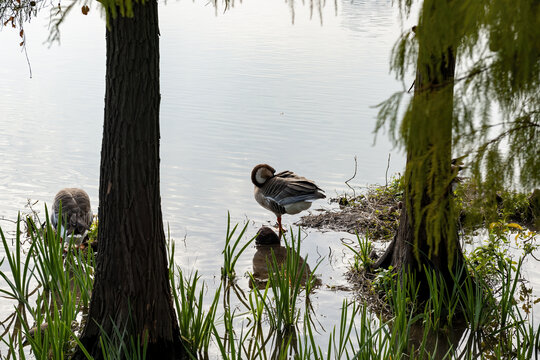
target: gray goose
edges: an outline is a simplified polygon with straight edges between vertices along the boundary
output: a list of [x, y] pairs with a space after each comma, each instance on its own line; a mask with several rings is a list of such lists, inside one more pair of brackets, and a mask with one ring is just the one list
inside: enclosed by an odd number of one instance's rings
[[283, 231], [281, 220], [282, 214], [296, 214], [309, 208], [312, 202], [318, 199], [322, 199], [326, 197], [323, 190], [318, 187], [314, 182], [298, 175], [290, 171], [285, 171], [275, 174], [275, 169], [266, 164], [259, 164], [253, 168], [251, 175], [251, 180], [255, 186], [254, 191], [254, 196], [257, 202], [263, 207], [276, 215], [278, 223], [280, 237]]
[[[90, 203], [90, 199], [88, 195], [84, 190], [77, 188], [66, 188], [59, 191], [54, 198], [53, 211], [50, 217], [52, 225], [56, 229], [58, 226], [59, 222], [62, 236], [65, 234], [84, 235], [87, 230], [89, 230], [93, 220], [93, 216]], [[60, 206], [62, 209], [62, 220], [59, 221], [59, 217]]]

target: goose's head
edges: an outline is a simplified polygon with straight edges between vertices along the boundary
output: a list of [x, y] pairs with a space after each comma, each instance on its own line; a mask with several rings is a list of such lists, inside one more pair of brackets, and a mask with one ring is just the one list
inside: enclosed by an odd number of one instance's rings
[[275, 170], [275, 169], [270, 166], [266, 164], [259, 164], [254, 167], [252, 171], [251, 176], [252, 181], [255, 186], [259, 187], [263, 186], [266, 181], [270, 178], [274, 176]]
[[69, 222], [68, 226], [69, 232], [72, 232], [77, 235], [82, 235], [86, 232], [85, 231], [89, 230], [89, 223], [88, 225], [83, 217], [83, 215], [78, 212], [70, 215]]

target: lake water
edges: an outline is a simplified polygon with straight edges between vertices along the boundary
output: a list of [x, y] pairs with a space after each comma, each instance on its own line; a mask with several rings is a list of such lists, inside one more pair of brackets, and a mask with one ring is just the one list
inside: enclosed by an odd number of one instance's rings
[[[388, 157], [392, 152], [388, 174], [400, 171], [403, 166], [403, 157], [394, 151], [383, 134], [374, 146], [375, 106], [401, 87], [388, 72], [389, 53], [399, 31], [399, 25], [390, 1], [339, 1], [336, 8], [330, 3], [322, 9], [322, 18], [300, 2], [295, 3], [294, 25], [290, 6], [281, 1], [246, 0], [224, 13], [205, 2], [171, 1], [160, 7], [161, 55], [161, 190], [164, 222], [170, 227], [171, 237], [178, 241], [176, 261], [185, 271], [198, 270], [211, 289], [219, 285], [228, 211], [234, 223], [250, 222], [246, 242], [262, 224], [275, 224], [275, 216], [258, 205], [254, 200], [250, 172], [254, 165], [267, 162], [279, 171], [288, 169], [314, 180], [331, 197], [348, 190], [344, 182], [353, 175], [357, 155], [359, 172], [351, 184], [359, 186], [385, 182]], [[82, 187], [89, 193], [93, 207], [97, 213], [100, 153], [103, 117], [105, 70], [105, 24], [94, 6], [87, 17], [74, 10], [61, 29], [61, 44], [43, 44], [48, 34], [46, 19], [38, 19], [26, 26], [27, 46], [32, 72], [31, 79], [26, 59], [19, 46], [18, 32], [5, 27], [0, 34], [3, 55], [0, 59], [0, 102], [2, 170], [0, 174], [0, 217], [14, 219], [29, 199], [41, 201], [37, 208], [43, 211], [43, 203], [51, 203], [56, 192], [63, 187]], [[328, 330], [338, 318], [343, 297], [353, 296], [349, 293], [330, 291], [331, 287], [347, 284], [343, 274], [349, 265], [341, 238], [353, 238], [348, 234], [305, 231], [302, 252], [312, 267], [321, 259], [325, 259], [317, 272], [325, 285], [314, 295], [314, 305]], [[237, 270], [240, 275], [252, 270], [252, 259], [256, 248], [250, 247], [238, 262]], [[298, 216], [284, 216], [284, 226], [291, 226]], [[328, 201], [319, 201], [311, 209], [329, 207]], [[11, 305], [3, 303], [1, 314], [11, 312]], [[0, 223], [4, 229], [12, 229], [11, 223], [4, 221]], [[240, 285], [247, 289], [247, 279], [241, 276]]]
[[[316, 181], [330, 197], [347, 189], [345, 182], [354, 172], [354, 157], [358, 156], [358, 173], [353, 186], [384, 182], [388, 157], [393, 149], [383, 134], [374, 147], [375, 106], [400, 87], [388, 72], [388, 56], [399, 27], [390, 2], [368, 1], [338, 2], [337, 13], [332, 5], [323, 8], [323, 25], [316, 14], [310, 19], [309, 8], [297, 3], [293, 25], [289, 6], [281, 2], [248, 0], [223, 13], [202, 2], [170, 2], [161, 8], [161, 70], [162, 88], [161, 125], [161, 186], [164, 220], [170, 226], [172, 238], [185, 238], [190, 254], [182, 262], [206, 272], [215, 267], [215, 255], [221, 251], [228, 210], [236, 223], [251, 219], [256, 227], [276, 218], [253, 201], [250, 171], [255, 164], [265, 162], [280, 170], [289, 169]], [[31, 79], [24, 54], [20, 51], [17, 31], [6, 28], [1, 33], [3, 55], [0, 60], [1, 122], [0, 152], [3, 158], [0, 179], [1, 216], [13, 219], [29, 198], [50, 203], [59, 188], [74, 186], [86, 189], [97, 211], [99, 164], [102, 129], [105, 63], [104, 23], [96, 8], [91, 8], [91, 16], [83, 16], [76, 11], [68, 17], [61, 34], [61, 45], [44, 46], [48, 33], [45, 21], [34, 21], [26, 27], [28, 54], [32, 69]], [[403, 167], [402, 156], [392, 153], [389, 175]], [[298, 217], [285, 216], [285, 224], [292, 224]], [[315, 206], [326, 206], [323, 200]]]
[[[347, 0], [323, 9], [323, 25], [316, 14], [311, 20], [308, 7], [296, 4], [294, 25], [288, 5], [278, 1], [249, 0], [235, 6], [224, 14], [203, 2], [170, 2], [161, 8], [161, 130], [162, 198], [164, 217], [176, 237], [188, 236], [195, 243], [209, 244], [208, 234], [223, 233], [227, 210], [236, 221], [247, 218], [260, 223], [272, 217], [253, 200], [249, 173], [256, 163], [267, 162], [279, 170], [289, 169], [315, 180], [331, 196], [346, 189], [345, 181], [354, 174], [354, 157], [358, 155], [358, 174], [352, 184], [384, 183], [388, 156], [393, 149], [383, 134], [374, 147], [375, 105], [401, 87], [388, 72], [388, 56], [399, 27], [390, 2]], [[66, 185], [86, 188], [97, 210], [99, 167], [103, 111], [105, 60], [104, 22], [94, 7], [90, 16], [83, 16], [76, 11], [68, 17], [61, 33], [61, 45], [44, 46], [48, 32], [45, 21], [34, 21], [26, 27], [28, 54], [32, 68], [31, 79], [24, 54], [20, 52], [18, 32], [5, 27], [1, 34], [3, 55], [0, 60], [1, 122], [0, 152], [3, 156], [0, 186], [1, 216], [13, 218], [29, 198], [50, 203], [56, 191]], [[404, 162], [399, 154], [393, 153], [388, 174], [401, 170]]]
[[[288, 169], [314, 180], [331, 197], [348, 190], [345, 181], [355, 172], [354, 156], [358, 158], [358, 173], [350, 183], [356, 187], [385, 182], [386, 176], [401, 171], [404, 165], [403, 155], [394, 149], [384, 134], [380, 133], [374, 146], [375, 106], [403, 87], [389, 73], [389, 54], [401, 28], [391, 1], [339, 0], [310, 15], [310, 7], [297, 1], [294, 10], [294, 24], [290, 5], [282, 1], [246, 0], [225, 12], [204, 1], [171, 1], [160, 7], [161, 53], [161, 187], [163, 216], [172, 238], [178, 241], [176, 261], [186, 271], [197, 270], [212, 289], [219, 285], [228, 211], [234, 224], [249, 222], [249, 238], [262, 225], [275, 224], [274, 215], [260, 207], [254, 200], [250, 172], [254, 165], [267, 162], [279, 171]], [[33, 70], [31, 79], [26, 59], [19, 46], [18, 31], [5, 27], [0, 34], [1, 55], [0, 60], [0, 154], [2, 161], [0, 176], [0, 218], [14, 219], [29, 199], [50, 204], [56, 192], [63, 187], [82, 187], [88, 192], [97, 214], [100, 155], [105, 87], [105, 24], [95, 5], [87, 17], [74, 10], [61, 29], [61, 45], [43, 44], [48, 34], [46, 19], [36, 19], [26, 26], [28, 56]], [[347, 291], [334, 291], [335, 286], [346, 285], [344, 275], [350, 258], [341, 240], [353, 239], [350, 234], [307, 230], [303, 232], [302, 252], [312, 267], [319, 259], [324, 259], [317, 271], [324, 285], [314, 294], [314, 306], [328, 331], [336, 323], [343, 297], [353, 297]], [[240, 275], [250, 270], [255, 248], [250, 247], [236, 266]], [[332, 206], [326, 201], [318, 201], [310, 211]], [[286, 226], [292, 225], [300, 216], [285, 216], [283, 220]], [[10, 304], [2, 304], [0, 316], [11, 310]], [[12, 229], [11, 223], [4, 220], [0, 224], [5, 229]], [[247, 289], [247, 279], [243, 277], [240, 285]]]

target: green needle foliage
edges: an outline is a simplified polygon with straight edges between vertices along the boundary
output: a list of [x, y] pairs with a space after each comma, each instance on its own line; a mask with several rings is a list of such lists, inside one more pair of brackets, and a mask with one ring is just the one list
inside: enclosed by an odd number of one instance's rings
[[[392, 53], [391, 68], [404, 84], [404, 89], [381, 103], [376, 130], [387, 128], [393, 141], [407, 152], [407, 167], [405, 172], [406, 196], [406, 208], [412, 214], [415, 237], [416, 255], [418, 259], [418, 239], [424, 231], [429, 250], [428, 256], [437, 255], [440, 247], [446, 246], [451, 265], [455, 247], [455, 224], [456, 212], [449, 191], [457, 174], [457, 168], [450, 165], [451, 157], [464, 159], [483, 200], [480, 206], [491, 207], [496, 206], [496, 193], [504, 186], [514, 186], [517, 178], [523, 188], [530, 189], [540, 184], [540, 47], [540, 3], [536, 0], [507, 1], [503, 0], [480, 1], [474, 0], [455, 1], [443, 0], [399, 0], [402, 17], [408, 17], [412, 11], [418, 9], [418, 24], [414, 28], [405, 30], [395, 45]], [[414, 96], [407, 90], [411, 87], [404, 83], [416, 76]]]

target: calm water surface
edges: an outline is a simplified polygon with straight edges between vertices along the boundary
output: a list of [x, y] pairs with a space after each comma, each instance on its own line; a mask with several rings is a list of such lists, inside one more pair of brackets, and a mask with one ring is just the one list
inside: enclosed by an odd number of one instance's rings
[[[255, 203], [250, 176], [251, 167], [262, 162], [269, 163], [279, 171], [289, 169], [317, 181], [330, 197], [347, 190], [345, 182], [354, 172], [354, 157], [358, 156], [358, 174], [352, 183], [357, 186], [384, 182], [388, 156], [393, 150], [383, 134], [374, 147], [375, 105], [401, 87], [388, 72], [388, 55], [400, 28], [389, 1], [343, 1], [323, 9], [322, 19], [297, 2], [293, 25], [291, 7], [280, 1], [247, 0], [223, 14], [204, 2], [170, 2], [161, 8], [161, 185], [163, 216], [173, 238], [178, 241], [176, 262], [187, 271], [198, 270], [211, 289], [218, 286], [228, 211], [234, 223], [249, 221], [248, 238], [263, 224], [274, 224], [275, 217]], [[27, 26], [29, 56], [33, 75], [31, 79], [24, 54], [20, 52], [18, 33], [6, 27], [0, 34], [3, 55], [0, 59], [0, 102], [2, 170], [0, 174], [0, 217], [13, 219], [29, 198], [40, 201], [39, 209], [51, 201], [58, 190], [69, 185], [87, 189], [97, 212], [105, 69], [104, 21], [93, 7], [90, 17], [72, 13], [62, 28], [61, 46], [42, 44], [47, 36], [46, 20], [38, 19]], [[348, 234], [305, 231], [303, 235], [303, 252], [311, 266], [324, 259], [317, 272], [325, 285], [314, 295], [314, 305], [325, 328], [331, 329], [338, 317], [342, 299], [349, 293], [329, 291], [331, 286], [347, 284], [343, 276], [349, 262], [340, 239], [352, 237]], [[251, 270], [254, 247], [248, 249], [237, 265], [239, 275]], [[403, 167], [402, 156], [393, 152], [388, 174], [398, 171]], [[299, 216], [284, 216], [284, 223], [291, 226]], [[330, 207], [326, 201], [319, 201], [312, 209]], [[11, 304], [1, 305], [3, 315], [11, 310]], [[247, 290], [247, 279], [242, 277], [239, 284]], [[1, 226], [9, 229], [11, 224], [3, 220]]]
[[[215, 255], [220, 254], [228, 210], [236, 223], [251, 219], [255, 228], [275, 218], [254, 201], [249, 174], [255, 163], [267, 162], [279, 170], [290, 169], [316, 181], [331, 196], [346, 190], [345, 182], [354, 173], [354, 157], [358, 155], [358, 174], [353, 183], [359, 185], [385, 181], [386, 166], [391, 147], [383, 134], [374, 147], [374, 106], [400, 87], [388, 73], [388, 55], [399, 28], [390, 2], [343, 1], [323, 9], [322, 22], [316, 13], [310, 20], [309, 8], [296, 3], [294, 25], [289, 5], [276, 1], [249, 0], [235, 6], [224, 14], [203, 2], [170, 2], [161, 8], [161, 68], [162, 90], [161, 125], [162, 200], [164, 216], [173, 238], [186, 240], [190, 256], [179, 254], [180, 262], [211, 275], [217, 271]], [[27, 26], [28, 52], [34, 77], [30, 78], [24, 54], [20, 51], [17, 32], [6, 28], [0, 35], [4, 52], [0, 68], [2, 97], [0, 103], [2, 127], [0, 146], [3, 161], [0, 183], [1, 216], [13, 219], [30, 199], [50, 202], [58, 189], [69, 186], [86, 188], [97, 210], [100, 153], [103, 111], [105, 48], [103, 19], [92, 9], [93, 17], [72, 13], [62, 30], [61, 46], [41, 44], [47, 37], [46, 21], [39, 19]], [[403, 163], [400, 155], [393, 153], [389, 174], [401, 169]], [[292, 224], [298, 217], [286, 217], [286, 223]]]
[[[400, 87], [388, 73], [388, 54], [399, 29], [390, 2], [344, 1], [323, 9], [323, 26], [317, 15], [310, 19], [309, 8], [297, 3], [293, 25], [289, 6], [278, 1], [249, 0], [235, 6], [224, 14], [203, 2], [170, 2], [161, 8], [161, 68], [162, 90], [161, 124], [162, 194], [164, 216], [175, 236], [208, 242], [208, 235], [222, 230], [227, 211], [236, 219], [248, 218], [260, 223], [270, 216], [253, 201], [249, 173], [254, 164], [267, 162], [279, 170], [290, 169], [315, 180], [332, 196], [346, 189], [344, 182], [354, 173], [354, 156], [358, 156], [357, 185], [384, 181], [387, 160], [391, 147], [382, 134], [374, 147], [374, 106]], [[93, 16], [71, 15], [62, 28], [61, 45], [43, 46], [47, 34], [46, 21], [33, 21], [26, 29], [33, 78], [30, 79], [25, 57], [20, 51], [17, 32], [6, 28], [1, 34], [3, 55], [0, 60], [1, 120], [0, 150], [3, 160], [0, 182], [1, 216], [14, 217], [29, 198], [50, 202], [56, 191], [65, 186], [84, 186], [97, 209], [99, 166], [103, 110], [105, 61], [104, 23], [93, 8]], [[393, 153], [389, 174], [402, 169], [402, 158]]]
[[[274, 224], [275, 217], [255, 203], [250, 176], [251, 167], [263, 161], [279, 170], [289, 169], [316, 181], [330, 197], [348, 190], [345, 182], [354, 172], [354, 156], [358, 157], [358, 174], [351, 184], [357, 187], [384, 182], [390, 153], [389, 175], [402, 170], [404, 163], [402, 155], [394, 150], [384, 134], [380, 134], [374, 146], [375, 105], [403, 87], [388, 72], [389, 53], [401, 27], [390, 1], [338, 0], [336, 7], [329, 3], [322, 11], [322, 21], [316, 10], [311, 17], [309, 7], [297, 2], [294, 9], [294, 25], [291, 7], [282, 1], [245, 0], [224, 13], [203, 1], [171, 1], [160, 7], [161, 53], [161, 187], [163, 216], [173, 238], [178, 241], [176, 261], [185, 271], [198, 270], [211, 289], [218, 286], [228, 211], [234, 223], [249, 222], [248, 237], [264, 224]], [[105, 24], [95, 6], [87, 17], [73, 12], [62, 28], [61, 45], [43, 45], [48, 33], [46, 19], [37, 19], [26, 27], [28, 55], [33, 69], [31, 79], [24, 54], [20, 52], [18, 32], [5, 27], [0, 34], [2, 53], [0, 60], [0, 154], [2, 161], [0, 176], [0, 217], [13, 219], [29, 198], [40, 201], [39, 209], [51, 202], [56, 192], [63, 187], [82, 187], [88, 192], [97, 213], [105, 70]], [[330, 290], [333, 285], [347, 285], [344, 276], [349, 259], [341, 240], [353, 238], [348, 234], [303, 231], [303, 252], [312, 268], [319, 259], [324, 259], [317, 272], [324, 284], [315, 294], [314, 304], [323, 325], [329, 330], [335, 324], [342, 301], [350, 293]], [[249, 248], [238, 264], [238, 274], [250, 271], [254, 248]], [[291, 226], [300, 216], [284, 216], [284, 223]], [[330, 207], [327, 201], [318, 201], [311, 210]], [[4, 314], [11, 309], [9, 304], [2, 304], [0, 313]], [[1, 221], [2, 228], [13, 228], [8, 221]], [[241, 286], [247, 289], [247, 279], [241, 278]]]

